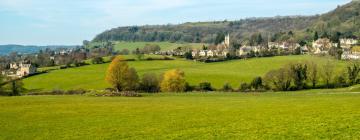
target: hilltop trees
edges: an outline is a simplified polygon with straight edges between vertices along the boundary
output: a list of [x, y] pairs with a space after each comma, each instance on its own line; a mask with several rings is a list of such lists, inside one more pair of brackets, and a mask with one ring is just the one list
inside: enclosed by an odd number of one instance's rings
[[163, 79], [160, 85], [161, 87], [161, 91], [166, 92], [182, 92], [186, 90], [186, 86], [185, 75], [183, 71], [176, 69], [174, 70], [172, 70], [165, 72], [164, 76], [163, 74]]
[[118, 56], [114, 58], [109, 67], [107, 71], [106, 80], [107, 82], [113, 86], [113, 88], [117, 90], [118, 91], [130, 90], [134, 90], [138, 81], [138, 77], [135, 69], [131, 68], [130, 69], [128, 65], [122, 56]]

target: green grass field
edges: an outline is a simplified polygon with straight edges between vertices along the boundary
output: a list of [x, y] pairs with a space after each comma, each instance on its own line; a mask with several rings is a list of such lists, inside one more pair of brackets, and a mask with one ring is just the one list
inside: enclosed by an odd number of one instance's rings
[[142, 48], [147, 44], [155, 44], [160, 46], [161, 50], [171, 50], [175, 49], [179, 47], [186, 46], [190, 46], [194, 48], [200, 48], [205, 44], [199, 43], [179, 43], [161, 42], [116, 42], [115, 45], [115, 50], [118, 50], [127, 49], [131, 51], [136, 49], [137, 48]]
[[301, 92], [283, 93], [245, 94], [237, 93], [230, 94], [220, 93], [214, 93], [202, 94], [198, 93], [184, 94], [155, 94], [137, 98], [123, 97], [98, 97], [76, 96], [32, 96], [10, 97], [0, 97], [0, 139], [155, 139], [264, 139], [360, 139], [360, 93], [329, 92], [328, 90], [314, 90]]
[[[319, 64], [325, 63], [329, 59], [323, 57], [301, 56], [279, 56], [281, 57], [261, 58], [257, 58], [245, 60], [238, 60], [216, 63], [203, 63], [183, 60], [181, 59], [170, 61], [139, 61], [129, 62], [129, 65], [133, 67], [138, 71], [139, 75], [149, 72], [160, 74], [168, 70], [177, 68], [183, 70], [186, 75], [186, 79], [190, 84], [195, 85], [201, 82], [211, 82], [214, 87], [220, 88], [227, 82], [231, 84], [234, 88], [238, 88], [241, 82], [250, 82], [254, 77], [263, 75], [270, 70], [279, 68], [291, 62], [306, 61], [314, 61], [319, 62]], [[104, 80], [105, 74], [108, 64], [103, 64], [99, 65], [91, 65], [77, 68], [73, 68], [62, 70], [55, 70], [48, 73], [35, 76], [24, 79], [25, 88], [32, 90], [38, 89], [36, 90], [71, 89], [104, 89], [110, 86]], [[332, 60], [339, 71], [344, 69], [347, 63], [343, 61]]]

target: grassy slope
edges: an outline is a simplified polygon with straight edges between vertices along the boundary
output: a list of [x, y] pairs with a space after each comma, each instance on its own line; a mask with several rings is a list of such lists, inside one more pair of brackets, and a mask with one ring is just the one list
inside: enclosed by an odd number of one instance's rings
[[[283, 57], [260, 58], [245, 60], [239, 60], [208, 64], [197, 62], [181, 60], [167, 61], [142, 61], [128, 62], [133, 67], [135, 67], [140, 75], [150, 71], [159, 74], [170, 69], [178, 68], [185, 71], [187, 81], [191, 84], [197, 84], [206, 81], [211, 82], [215, 87], [220, 88], [224, 83], [228, 82], [237, 88], [241, 82], [250, 82], [254, 77], [263, 75], [270, 70], [278, 68], [291, 62], [310, 60], [324, 63], [328, 60], [320, 57], [302, 56], [281, 56]], [[49, 73], [31, 77], [24, 80], [25, 86], [28, 89], [43, 89], [47, 90], [60, 89], [76, 89], [80, 88], [89, 89], [103, 89], [108, 87], [108, 84], [104, 81], [105, 74], [108, 64], [103, 64], [101, 65], [93, 65], [62, 70], [56, 70]], [[345, 68], [345, 62], [333, 60], [336, 65], [340, 68]]]
[[112, 97], [60, 96], [33, 96], [11, 97], [0, 97], [0, 139], [129, 139], [360, 139], [360, 133], [360, 101], [360, 94], [352, 93], [345, 94], [341, 93], [331, 94], [327, 91], [322, 92], [317, 89], [316, 94], [312, 91], [289, 93], [251, 94], [201, 94], [165, 95], [152, 95], [140, 98]]
[[205, 44], [197, 43], [179, 43], [161, 42], [116, 42], [115, 49], [116, 50], [118, 50], [127, 49], [131, 51], [136, 49], [137, 48], [142, 48], [147, 44], [156, 44], [160, 46], [161, 50], [172, 50], [178, 47], [186, 46], [190, 46], [194, 48], [200, 48]]

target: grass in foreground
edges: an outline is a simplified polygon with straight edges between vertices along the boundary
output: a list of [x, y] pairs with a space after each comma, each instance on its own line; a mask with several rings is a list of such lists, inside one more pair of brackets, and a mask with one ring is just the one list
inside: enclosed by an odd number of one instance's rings
[[360, 139], [360, 94], [352, 93], [332, 93], [325, 91], [318, 90], [315, 92], [311, 91], [292, 93], [239, 94], [228, 94], [216, 93], [202, 94], [198, 93], [188, 94], [164, 94], [150, 95], [139, 98], [115, 97], [56, 96], [33, 96], [11, 97], [0, 97], [0, 139], [130, 139]]
[[[209, 82], [216, 88], [220, 88], [227, 82], [231, 84], [234, 88], [238, 88], [241, 82], [250, 82], [255, 76], [263, 76], [268, 71], [282, 67], [290, 62], [305, 61], [315, 61], [321, 64], [325, 63], [328, 59], [323, 57], [301, 56], [279, 56], [281, 57], [261, 58], [257, 58], [245, 60], [238, 60], [215, 63], [203, 63], [183, 60], [161, 61], [139, 61], [129, 62], [129, 65], [137, 70], [140, 76], [141, 75], [148, 72], [153, 72], [159, 74], [171, 69], [180, 69], [184, 71], [188, 82], [193, 85], [197, 85], [201, 82]], [[24, 83], [26, 88], [31, 90], [36, 89], [43, 90], [64, 89], [62, 90], [73, 89], [104, 89], [110, 86], [105, 81], [105, 72], [109, 64], [103, 64], [101, 65], [91, 65], [78, 68], [73, 68], [61, 70], [56, 70], [49, 73], [35, 76], [24, 79]], [[342, 61], [332, 60], [339, 71], [345, 69], [346, 63]]]

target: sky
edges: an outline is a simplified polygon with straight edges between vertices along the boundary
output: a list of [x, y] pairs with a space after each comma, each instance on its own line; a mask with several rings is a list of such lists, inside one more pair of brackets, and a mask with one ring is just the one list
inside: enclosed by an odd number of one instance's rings
[[225, 20], [235, 20], [252, 17], [266, 17], [296, 15], [312, 15], [325, 13], [335, 8], [339, 5], [346, 4], [352, 0], [0, 0], [0, 44], [42, 45], [81, 45], [83, 40], [91, 40], [98, 34], [106, 30], [120, 26], [141, 25], [164, 24], [177, 24], [187, 22]]

